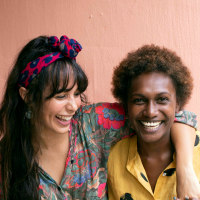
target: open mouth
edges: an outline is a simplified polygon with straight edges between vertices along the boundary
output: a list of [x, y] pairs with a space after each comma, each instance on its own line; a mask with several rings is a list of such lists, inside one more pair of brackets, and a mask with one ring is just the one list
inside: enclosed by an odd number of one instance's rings
[[157, 130], [162, 123], [162, 121], [150, 121], [152, 122], [148, 121], [140, 121], [140, 122], [146, 130], [155, 131]]
[[68, 116], [56, 115], [56, 119], [57, 118], [62, 121], [65, 122], [71, 120], [72, 116]]

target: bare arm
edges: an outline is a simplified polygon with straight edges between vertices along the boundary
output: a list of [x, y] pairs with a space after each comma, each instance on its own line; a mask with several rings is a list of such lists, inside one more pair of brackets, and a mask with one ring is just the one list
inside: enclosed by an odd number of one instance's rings
[[195, 140], [196, 135], [195, 133], [195, 129], [187, 125], [180, 123], [174, 123], [171, 130], [171, 135], [176, 151], [177, 181], [177, 196], [183, 200], [185, 196], [192, 197], [200, 198], [200, 185], [194, 171], [193, 166], [193, 151]]

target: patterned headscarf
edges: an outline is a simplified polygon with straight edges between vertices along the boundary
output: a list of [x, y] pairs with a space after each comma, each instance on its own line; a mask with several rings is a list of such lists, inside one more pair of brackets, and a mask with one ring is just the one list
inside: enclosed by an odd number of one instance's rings
[[23, 87], [27, 88], [28, 86], [35, 77], [45, 68], [55, 61], [61, 58], [65, 57], [76, 60], [75, 59], [75, 58], [78, 54], [81, 51], [82, 47], [77, 41], [73, 39], [70, 39], [65, 35], [60, 38], [60, 42], [59, 39], [55, 36], [49, 37], [49, 44], [58, 51], [56, 51], [54, 52], [40, 57], [33, 61], [29, 62], [25, 68], [21, 73], [19, 79], [18, 85]]

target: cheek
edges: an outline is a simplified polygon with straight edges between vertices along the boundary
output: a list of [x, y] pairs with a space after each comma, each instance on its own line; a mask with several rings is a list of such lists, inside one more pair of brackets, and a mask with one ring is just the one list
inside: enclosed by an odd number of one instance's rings
[[133, 105], [129, 105], [128, 108], [128, 116], [132, 118], [134, 118], [138, 116], [141, 112], [142, 108], [141, 106]]
[[175, 114], [176, 110], [175, 106], [171, 105], [170, 107], [165, 107], [167, 108], [163, 109], [163, 113], [165, 114], [168, 119], [171, 125], [172, 124], [173, 124], [175, 118]]
[[43, 107], [43, 114], [46, 115], [55, 115], [53, 114], [60, 112], [58, 111], [62, 110], [65, 105], [64, 102], [60, 101], [52, 100], [53, 101], [46, 102]]
[[130, 124], [134, 126], [134, 124], [140, 114], [140, 110], [141, 111], [137, 106], [128, 106], [128, 117]]
[[76, 104], [78, 108], [80, 107], [82, 102], [81, 103], [81, 98], [80, 97], [76, 99]]

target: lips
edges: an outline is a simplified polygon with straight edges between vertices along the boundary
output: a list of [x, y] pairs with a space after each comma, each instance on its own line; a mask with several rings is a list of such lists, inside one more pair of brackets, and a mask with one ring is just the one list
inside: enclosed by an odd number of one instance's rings
[[162, 123], [162, 121], [140, 121], [140, 122], [143, 126], [145, 129], [145, 130], [152, 131], [150, 132], [158, 130], [159, 127]]
[[56, 119], [57, 118], [62, 121], [67, 121], [71, 120], [72, 116], [66, 116], [60, 115], [56, 115]]
[[57, 115], [56, 115], [57, 120], [61, 126], [65, 126], [63, 127], [69, 126], [72, 116]]

